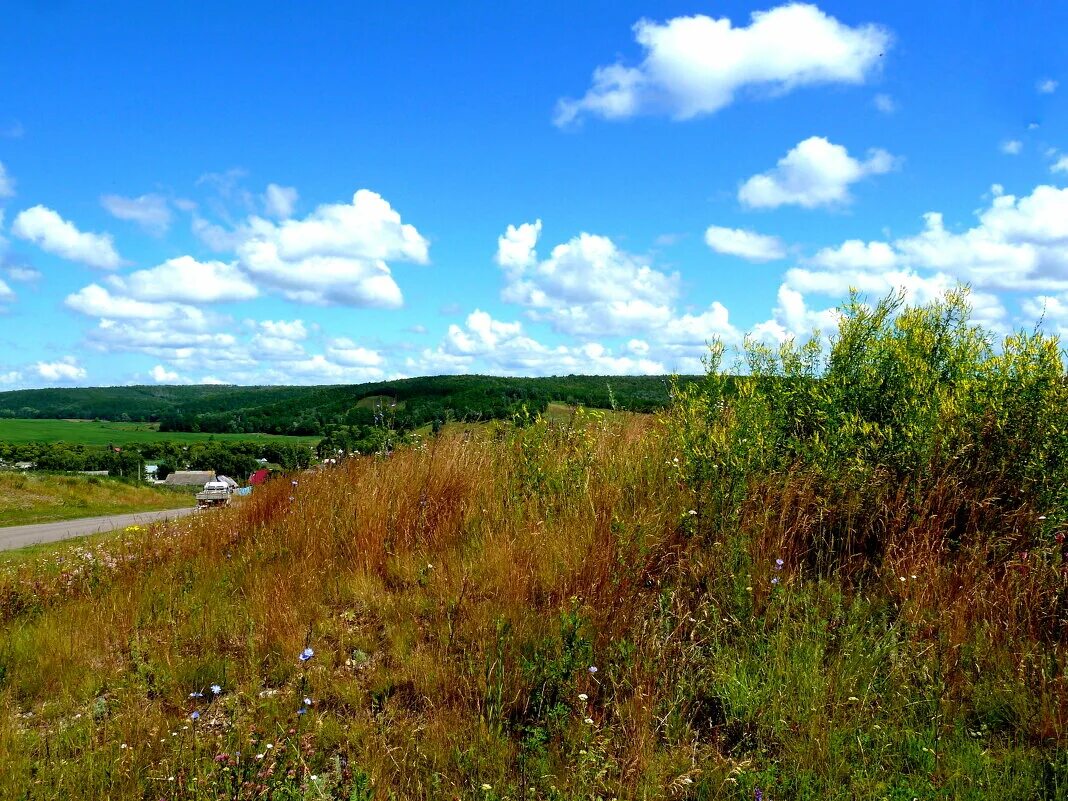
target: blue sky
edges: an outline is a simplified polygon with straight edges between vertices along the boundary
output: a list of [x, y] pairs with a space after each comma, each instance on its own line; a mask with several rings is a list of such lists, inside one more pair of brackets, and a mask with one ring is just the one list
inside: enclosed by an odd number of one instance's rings
[[1068, 328], [1068, 215], [1067, 10], [1063, 3], [755, 4], [735, 2], [617, 2], [580, 4], [497, 3], [376, 5], [324, 2], [314, 7], [229, 3], [199, 10], [154, 3], [7, 2], [0, 13], [0, 388], [139, 383], [333, 383], [451, 372], [540, 374], [696, 371], [708, 339], [737, 343], [748, 332], [772, 342], [833, 325], [833, 309], [854, 285], [873, 298], [899, 286], [923, 301], [962, 281], [971, 284], [977, 317], [998, 332], [1031, 325], [1041, 316], [1053, 332]]

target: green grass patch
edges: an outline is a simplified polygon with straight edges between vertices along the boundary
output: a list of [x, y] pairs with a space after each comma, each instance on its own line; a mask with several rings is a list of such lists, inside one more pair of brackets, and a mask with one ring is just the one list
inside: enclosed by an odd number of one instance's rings
[[128, 423], [101, 421], [34, 419], [0, 419], [0, 442], [19, 444], [42, 442], [50, 443], [61, 442], [84, 445], [122, 445], [160, 442], [164, 441], [185, 442], [255, 442], [284, 441], [314, 446], [320, 437], [261, 434], [223, 434], [180, 432], [160, 432], [156, 423]]
[[131, 484], [116, 479], [90, 476], [25, 473], [9, 473], [0, 473], [0, 527], [41, 523], [88, 517], [170, 509], [194, 505], [193, 493], [185, 488], [150, 487]]

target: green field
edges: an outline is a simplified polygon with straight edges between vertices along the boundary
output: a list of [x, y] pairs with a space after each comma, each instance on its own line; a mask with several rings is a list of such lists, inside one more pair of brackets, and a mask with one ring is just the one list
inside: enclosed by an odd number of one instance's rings
[[111, 478], [41, 474], [0, 473], [0, 527], [49, 522], [79, 518], [177, 508], [194, 505], [193, 492], [186, 488], [152, 487], [131, 485]]
[[308, 436], [295, 437], [264, 434], [224, 434], [173, 432], [160, 433], [155, 423], [125, 423], [102, 421], [34, 419], [0, 419], [0, 442], [19, 444], [37, 442], [62, 442], [85, 445], [119, 445], [165, 441], [191, 442], [216, 441], [270, 441], [281, 440], [314, 446], [320, 438]]

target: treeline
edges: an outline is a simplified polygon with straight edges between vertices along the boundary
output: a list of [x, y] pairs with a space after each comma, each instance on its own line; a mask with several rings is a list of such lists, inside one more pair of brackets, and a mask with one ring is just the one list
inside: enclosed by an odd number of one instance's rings
[[63, 443], [32, 443], [22, 444], [0, 443], [0, 462], [10, 466], [17, 462], [32, 462], [36, 470], [57, 471], [84, 471], [107, 470], [113, 475], [129, 477], [142, 476], [145, 463], [158, 464], [160, 479], [177, 469], [211, 470], [243, 481], [262, 464], [257, 460], [262, 459], [285, 470], [301, 469], [310, 465], [315, 457], [308, 446], [279, 442], [266, 443], [250, 441], [192, 443], [188, 445], [170, 441], [126, 445], [117, 450], [108, 446], [94, 446]]
[[[380, 414], [387, 409], [393, 426], [406, 430], [447, 420], [470, 421], [510, 418], [524, 404], [531, 411], [542, 411], [550, 401], [647, 413], [664, 408], [670, 399], [667, 376], [580, 376], [521, 378], [470, 375], [426, 377], [355, 385], [304, 387], [235, 387], [203, 386], [83, 388], [28, 390], [0, 393], [0, 417], [160, 422], [161, 432], [258, 433], [322, 436], [337, 426], [381, 427]], [[681, 377], [683, 384], [696, 378]]]

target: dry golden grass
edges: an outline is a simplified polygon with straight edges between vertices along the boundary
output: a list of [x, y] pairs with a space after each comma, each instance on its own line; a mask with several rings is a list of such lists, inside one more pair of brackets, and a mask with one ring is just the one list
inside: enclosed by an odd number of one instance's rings
[[[274, 481], [242, 506], [118, 536], [88, 549], [74, 543], [0, 574], [0, 798], [316, 798], [606, 798], [750, 798], [759, 785], [769, 798], [1042, 797], [1065, 789], [1066, 703], [1064, 638], [1035, 607], [1053, 602], [1063, 577], [1047, 568], [1014, 569], [991, 536], [959, 549], [943, 529], [900, 509], [906, 501], [887, 486], [834, 504], [879, 528], [886, 559], [867, 559], [862, 548], [833, 570], [813, 562], [813, 532], [821, 527], [820, 492], [803, 474], [774, 478], [749, 490], [738, 531], [715, 541], [704, 536], [656, 420], [581, 414], [573, 420], [444, 435], [421, 446]], [[954, 504], [948, 490], [929, 500], [932, 515]]]

